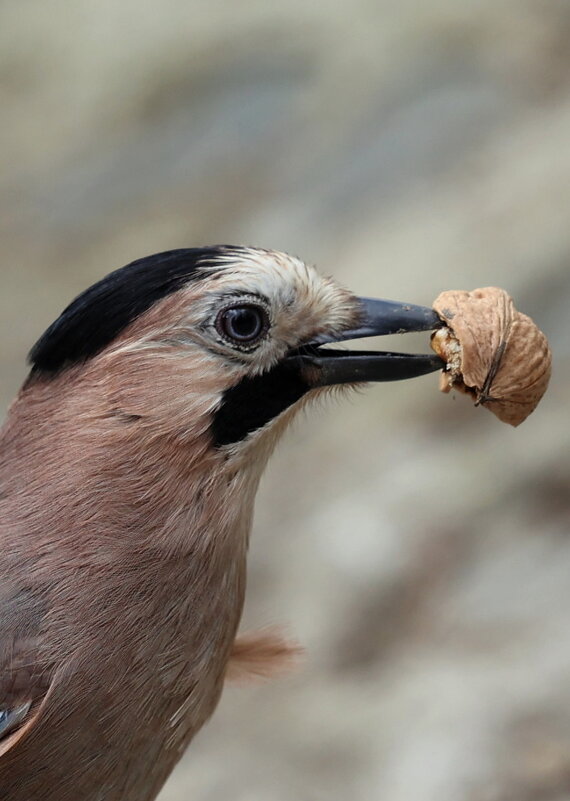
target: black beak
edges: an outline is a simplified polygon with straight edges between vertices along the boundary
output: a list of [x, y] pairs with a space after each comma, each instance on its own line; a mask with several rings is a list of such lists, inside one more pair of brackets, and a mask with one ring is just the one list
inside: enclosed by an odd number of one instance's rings
[[442, 326], [442, 322], [434, 310], [426, 307], [383, 300], [358, 298], [363, 310], [359, 325], [336, 336], [322, 336], [289, 354], [288, 361], [293, 367], [293, 361], [305, 381], [312, 387], [316, 387], [347, 383], [392, 381], [410, 378], [429, 373], [445, 367], [444, 362], [434, 354], [408, 354], [384, 352], [336, 350], [320, 347], [325, 344], [373, 336], [433, 330]]

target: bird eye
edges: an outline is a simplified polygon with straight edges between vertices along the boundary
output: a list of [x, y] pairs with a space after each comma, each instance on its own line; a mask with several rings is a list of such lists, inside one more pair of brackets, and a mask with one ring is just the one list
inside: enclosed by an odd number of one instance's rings
[[250, 304], [227, 308], [219, 314], [216, 323], [216, 329], [220, 335], [236, 344], [243, 345], [249, 345], [260, 339], [267, 331], [269, 327], [269, 319], [265, 308]]

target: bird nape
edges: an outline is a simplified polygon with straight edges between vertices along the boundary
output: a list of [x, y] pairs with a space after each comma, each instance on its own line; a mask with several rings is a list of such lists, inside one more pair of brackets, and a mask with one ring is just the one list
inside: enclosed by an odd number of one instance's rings
[[357, 297], [297, 259], [278, 252], [242, 247], [219, 246], [169, 251], [133, 262], [98, 282], [70, 304], [30, 351], [31, 372], [8, 414], [0, 438], [0, 798], [21, 801], [145, 801], [153, 800], [195, 733], [212, 714], [233, 661], [245, 666], [283, 653], [261, 639], [236, 640], [245, 589], [245, 562], [255, 493], [265, 463], [288, 422], [305, 403], [335, 386], [410, 378], [441, 368], [438, 356], [332, 349], [331, 344], [363, 337], [435, 329], [441, 322], [430, 308]]

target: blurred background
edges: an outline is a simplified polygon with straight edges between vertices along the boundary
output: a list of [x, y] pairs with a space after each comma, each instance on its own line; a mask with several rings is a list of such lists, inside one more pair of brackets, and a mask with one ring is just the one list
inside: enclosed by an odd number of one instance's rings
[[[412, 3], [361, 0], [283, 3], [163, 0], [159, 3], [107, 0], [3, 0], [0, 7], [1, 131], [0, 404], [3, 412], [26, 374], [25, 355], [31, 344], [74, 295], [112, 269], [143, 255], [176, 247], [225, 242], [266, 246], [299, 255], [359, 293], [427, 304], [443, 289], [502, 285], [548, 334], [555, 354], [550, 390], [533, 416], [515, 431], [461, 397], [439, 395], [436, 376], [372, 388], [345, 401], [314, 409], [294, 426], [271, 463], [258, 498], [244, 627], [284, 622], [308, 651], [301, 671], [274, 684], [227, 689], [215, 717], [196, 739], [161, 795], [161, 801], [442, 801], [562, 801], [570, 798], [570, 323], [570, 2], [520, 0]], [[426, 336], [389, 347], [426, 349]]]

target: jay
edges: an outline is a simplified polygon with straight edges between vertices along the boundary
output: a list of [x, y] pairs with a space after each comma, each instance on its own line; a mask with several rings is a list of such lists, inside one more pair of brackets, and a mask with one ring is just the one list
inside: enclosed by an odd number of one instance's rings
[[408, 378], [442, 368], [438, 356], [335, 349], [334, 343], [370, 336], [435, 329], [441, 324], [433, 309], [356, 296], [292, 256], [260, 249], [220, 246], [175, 250], [140, 259], [108, 275], [74, 300], [47, 330], [30, 352], [30, 373], [8, 413], [0, 435], [0, 799], [8, 801], [152, 801], [195, 734], [213, 714], [232, 663], [253, 667], [286, 651], [277, 641], [236, 638], [244, 597], [247, 548], [257, 487], [267, 460], [291, 419], [307, 404], [333, 387]]

